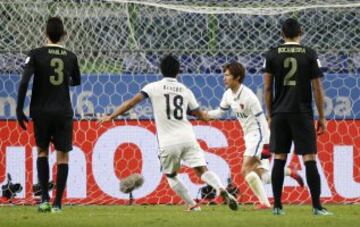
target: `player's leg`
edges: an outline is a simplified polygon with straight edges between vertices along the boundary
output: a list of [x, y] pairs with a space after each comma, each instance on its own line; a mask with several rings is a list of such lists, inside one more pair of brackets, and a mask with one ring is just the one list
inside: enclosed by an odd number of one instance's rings
[[38, 178], [41, 190], [41, 202], [38, 208], [39, 212], [49, 212], [51, 208], [49, 204], [50, 197], [48, 192], [49, 190], [49, 174], [48, 149], [49, 145], [51, 136], [50, 131], [51, 127], [50, 123], [47, 118], [38, 117], [33, 119], [34, 133], [37, 146], [38, 153], [37, 162], [36, 160], [37, 172]]
[[270, 208], [270, 204], [262, 182], [260, 178], [261, 174], [258, 168], [261, 164], [260, 160], [261, 152], [263, 148], [264, 139], [260, 131], [254, 131], [246, 134], [244, 138], [245, 144], [246, 149], [244, 153], [241, 171], [241, 173], [245, 180], [256, 197], [257, 197], [260, 204], [255, 209], [261, 209]]
[[[269, 184], [271, 183], [271, 179], [270, 164], [269, 159], [262, 159], [260, 162], [262, 163], [258, 166], [256, 171], [259, 175], [263, 184]], [[288, 176], [292, 178], [298, 182], [301, 187], [304, 185], [303, 178], [299, 175], [297, 170], [292, 168], [286, 167], [285, 166], [284, 175], [287, 176]]]
[[306, 171], [306, 178], [309, 188], [312, 200], [313, 211], [314, 215], [323, 215], [321, 216], [333, 215], [333, 213], [329, 212], [324, 208], [322, 206], [320, 201], [321, 187], [321, 181], [316, 162], [316, 155], [314, 154], [307, 154], [303, 156], [303, 160], [305, 165]]
[[275, 154], [274, 159], [274, 163], [271, 175], [272, 188], [274, 197], [274, 214], [277, 215], [281, 215], [282, 209], [283, 209], [281, 200], [283, 187], [284, 179], [284, 169], [286, 162], [287, 155], [285, 154]]
[[303, 160], [305, 165], [306, 171], [306, 179], [308, 184], [312, 199], [312, 204], [314, 209], [319, 209], [321, 208], [320, 199], [320, 186], [321, 188], [320, 181], [320, 176], [317, 168], [316, 161], [316, 155], [314, 154], [308, 154], [303, 156]]
[[315, 215], [328, 215], [331, 213], [326, 211], [321, 205], [320, 199], [321, 189], [321, 181], [316, 162], [317, 152], [316, 138], [316, 134], [313, 122], [312, 116], [306, 115], [302, 115], [292, 120], [292, 130], [294, 137], [294, 141], [297, 154], [303, 155], [303, 159], [306, 170], [306, 178], [309, 188], [312, 200], [312, 204]]
[[53, 142], [56, 150], [57, 166], [56, 189], [56, 194], [55, 199], [53, 203], [53, 211], [56, 212], [61, 210], [62, 206], [62, 200], [63, 194], [65, 189], [68, 176], [69, 168], [69, 154], [68, 152], [72, 150], [72, 142], [73, 122], [71, 118], [61, 118], [59, 119], [55, 119], [54, 125], [55, 125], [54, 129]]
[[202, 164], [203, 165], [193, 167], [193, 168], [195, 172], [198, 177], [209, 185], [213, 187], [217, 192], [218, 195], [220, 192], [225, 190], [225, 187], [218, 176], [217, 175], [217, 174], [211, 171], [209, 171], [206, 165]]
[[[257, 171], [263, 183], [264, 184], [269, 184], [271, 183], [271, 179], [270, 166], [269, 159], [261, 159], [260, 163], [262, 163], [257, 167]], [[293, 168], [285, 167], [285, 169], [284, 173], [285, 177], [289, 177], [293, 178], [302, 188], [304, 185], [304, 181], [302, 177], [298, 172], [297, 170]]]
[[296, 169], [287, 167], [285, 169], [285, 176], [291, 177], [293, 179], [298, 183], [300, 187], [303, 187], [304, 185], [304, 181], [302, 177], [298, 172]]
[[41, 190], [41, 202], [38, 208], [39, 213], [40, 212], [48, 212], [52, 209], [49, 203], [50, 198], [49, 193], [49, 168], [48, 155], [48, 151], [49, 150], [38, 147], [37, 168], [37, 170], [38, 178]]
[[217, 174], [209, 170], [208, 169], [205, 165], [201, 166], [194, 166], [193, 168], [198, 177], [216, 190], [217, 194], [221, 196], [228, 205], [230, 209], [234, 211], [238, 209], [238, 203], [236, 198], [227, 191], [225, 187], [222, 183], [220, 179], [217, 175]]
[[188, 147], [182, 154], [182, 158], [189, 166], [193, 168], [198, 177], [216, 190], [218, 195], [220, 194], [232, 210], [238, 210], [238, 204], [236, 198], [226, 191], [225, 187], [218, 176], [207, 168], [203, 150], [200, 147], [198, 143], [191, 143]]
[[189, 209], [189, 211], [197, 211], [201, 210], [200, 208], [190, 195], [187, 188], [180, 179], [177, 175], [178, 170], [180, 169], [181, 161], [180, 156], [181, 150], [181, 146], [171, 146], [173, 147], [160, 148], [160, 160], [163, 172], [166, 176], [169, 185], [176, 194], [185, 202]]
[[281, 200], [284, 180], [284, 170], [286, 162], [287, 157], [287, 153], [289, 153], [292, 141], [292, 137], [290, 128], [288, 124], [287, 117], [280, 115], [276, 115], [272, 117], [271, 127], [270, 142], [270, 149], [274, 154], [274, 164], [272, 169], [271, 176], [272, 187], [274, 199], [273, 214], [276, 215], [280, 215], [284, 214]]
[[306, 171], [306, 178], [309, 188], [312, 200], [313, 212], [314, 215], [323, 215], [321, 216], [333, 215], [333, 213], [329, 212], [324, 208], [322, 206], [320, 201], [321, 187], [321, 181], [316, 162], [316, 154], [307, 154], [303, 156], [303, 160], [305, 165]]
[[256, 208], [261, 209], [270, 208], [270, 205], [271, 206], [261, 180], [260, 175], [261, 177], [261, 173], [258, 169], [259, 164], [260, 166], [260, 162], [256, 156], [244, 156], [243, 161], [242, 168], [241, 172], [252, 191], [258, 199], [261, 205]]
[[169, 186], [173, 189], [171, 190], [175, 191], [178, 196], [185, 202], [188, 207], [188, 211], [200, 211], [201, 209], [194, 200], [189, 193], [188, 189], [187, 188], [180, 179], [177, 175], [177, 172], [175, 172], [171, 174], [166, 174], [167, 179]]
[[56, 195], [53, 204], [54, 211], [58, 211], [62, 209], [62, 200], [63, 194], [65, 189], [68, 176], [69, 167], [68, 165], [69, 159], [69, 155], [67, 151], [66, 152], [62, 151], [57, 151], [56, 156], [57, 154], [57, 168], [56, 189]]

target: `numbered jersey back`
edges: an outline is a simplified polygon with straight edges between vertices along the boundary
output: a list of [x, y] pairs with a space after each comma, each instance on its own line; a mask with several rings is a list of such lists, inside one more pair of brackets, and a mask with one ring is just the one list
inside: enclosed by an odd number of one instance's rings
[[58, 45], [49, 45], [31, 51], [28, 58], [26, 67], [33, 68], [34, 76], [32, 94], [30, 111], [32, 117], [36, 117], [38, 115], [54, 114], [62, 116], [72, 116], [73, 114], [69, 93], [69, 89], [70, 81], [79, 81], [76, 83], [80, 83], [80, 74], [76, 56], [71, 52]]
[[188, 110], [193, 110], [199, 108], [199, 106], [192, 92], [183, 84], [172, 78], [164, 78], [162, 80], [148, 84], [142, 89], [142, 93], [146, 96], [150, 98], [152, 105], [160, 147], [170, 146], [183, 143], [194, 142], [196, 141], [191, 123], [188, 120], [186, 114]]
[[264, 71], [269, 73], [274, 77], [275, 83], [275, 96], [273, 99], [273, 109], [272, 113], [312, 113], [312, 103], [311, 80], [323, 76], [323, 75], [320, 69], [320, 64], [316, 52], [310, 48], [308, 48], [296, 43], [286, 43], [276, 48], [273, 49], [267, 53]]

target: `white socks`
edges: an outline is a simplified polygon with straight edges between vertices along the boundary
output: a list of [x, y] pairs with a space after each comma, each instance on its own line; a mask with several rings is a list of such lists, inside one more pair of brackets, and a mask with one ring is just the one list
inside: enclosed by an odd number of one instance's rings
[[176, 176], [172, 178], [166, 177], [170, 187], [175, 191], [178, 196], [180, 196], [185, 203], [190, 206], [195, 206], [196, 204], [196, 203], [192, 198], [189, 193], [187, 188], [185, 186], [177, 176]]
[[[196, 202], [193, 200], [184, 184], [181, 181], [176, 175], [175, 177], [171, 178], [167, 177], [167, 182], [168, 180], [169, 185], [176, 193], [178, 195], [190, 206], [195, 206]], [[212, 171], [208, 171], [204, 173], [203, 173], [201, 177], [201, 179], [216, 190], [218, 195], [220, 192], [220, 190], [224, 190], [225, 188], [218, 176], [213, 172]]]
[[270, 184], [271, 182], [271, 175], [269, 171], [265, 171], [261, 176], [261, 180], [263, 183], [264, 184]]
[[217, 195], [219, 195], [221, 189], [224, 190], [225, 188], [218, 176], [213, 172], [211, 171], [207, 171], [201, 175], [201, 180], [205, 182], [209, 185], [213, 187], [217, 192]]
[[261, 180], [259, 176], [253, 171], [246, 175], [245, 179], [255, 195], [256, 195], [259, 201], [263, 204], [267, 206], [270, 206], [270, 204], [265, 191]]

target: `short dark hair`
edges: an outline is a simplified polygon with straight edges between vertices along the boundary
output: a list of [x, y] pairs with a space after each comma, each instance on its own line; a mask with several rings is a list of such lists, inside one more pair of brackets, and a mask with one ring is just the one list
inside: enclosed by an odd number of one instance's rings
[[245, 67], [240, 63], [235, 61], [228, 64], [224, 65], [223, 69], [224, 71], [229, 70], [234, 79], [238, 78], [239, 82], [242, 83], [245, 77]]
[[46, 29], [46, 34], [50, 40], [54, 43], [55, 43], [59, 42], [64, 35], [66, 35], [66, 31], [64, 29], [63, 23], [61, 19], [58, 17], [51, 17], [47, 20]]
[[162, 73], [164, 77], [170, 77], [174, 78], [179, 74], [180, 70], [180, 64], [176, 57], [175, 57], [171, 55], [166, 55], [161, 61], [160, 65], [161, 73]]
[[282, 28], [283, 35], [287, 38], [294, 38], [300, 35], [301, 35], [301, 26], [299, 22], [295, 19], [293, 18], [289, 18], [283, 23]]

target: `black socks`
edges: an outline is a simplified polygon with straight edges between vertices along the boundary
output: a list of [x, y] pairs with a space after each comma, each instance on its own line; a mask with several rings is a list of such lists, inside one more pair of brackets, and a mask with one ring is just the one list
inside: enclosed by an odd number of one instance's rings
[[61, 208], [61, 204], [63, 193], [65, 189], [66, 184], [68, 175], [68, 164], [58, 164], [57, 167], [57, 171], [56, 190], [56, 195], [54, 203], [54, 206]]
[[38, 178], [41, 190], [42, 191], [41, 202], [48, 202], [49, 200], [48, 187], [49, 189], [49, 168], [48, 157], [38, 157], [37, 160], [37, 168]]
[[306, 177], [309, 188], [311, 195], [312, 199], [312, 203], [313, 207], [317, 209], [321, 209], [320, 197], [321, 191], [321, 184], [320, 177], [316, 163], [315, 159], [311, 161], [307, 161], [305, 162], [306, 172]]
[[275, 158], [271, 176], [272, 183], [272, 187], [274, 199], [274, 208], [278, 208], [282, 209], [281, 197], [282, 193], [283, 186], [284, 180], [284, 169], [286, 162], [286, 160], [276, 159]]

